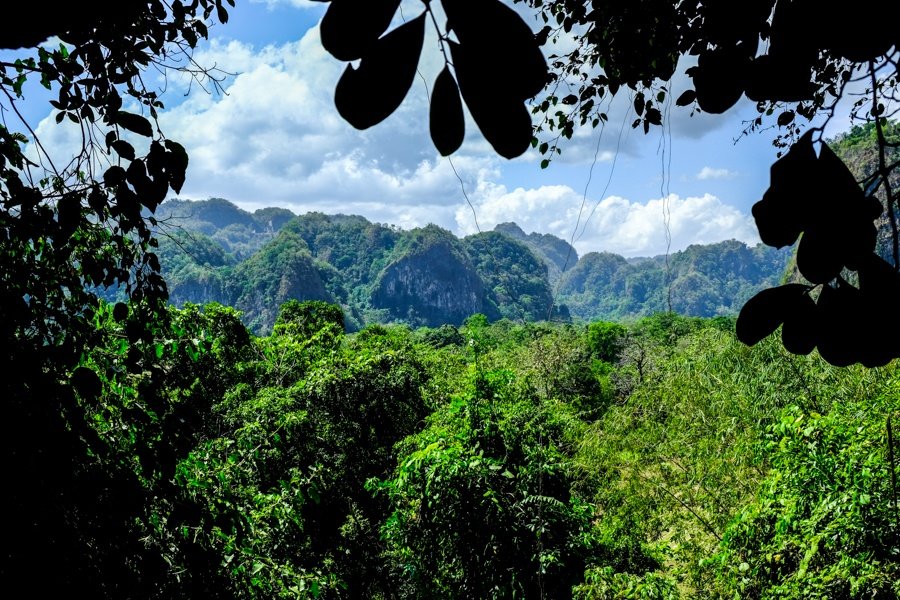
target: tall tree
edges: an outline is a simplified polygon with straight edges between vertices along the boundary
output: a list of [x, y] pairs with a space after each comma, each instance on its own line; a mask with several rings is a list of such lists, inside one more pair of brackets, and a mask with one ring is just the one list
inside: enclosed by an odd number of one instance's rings
[[[126, 377], [121, 373], [162, 372], [146, 357], [154, 355], [154, 337], [168, 336], [164, 304], [167, 294], [155, 249], [153, 212], [171, 190], [180, 191], [189, 160], [183, 147], [160, 132], [156, 118], [163, 105], [144, 79], [147, 69], [182, 70], [208, 83], [214, 75], [192, 61], [192, 52], [214, 18], [223, 23], [229, 16], [223, 0], [146, 0], [113, 4], [90, 0], [76, 3], [16, 5], [16, 23], [7, 20], [0, 36], [0, 49], [16, 59], [0, 61], [0, 301], [0, 357], [8, 374], [0, 385], [3, 404], [2, 451], [11, 484], [7, 499], [15, 516], [8, 530], [0, 574], [5, 583], [41, 584], [43, 594], [82, 592], [94, 597], [132, 596], [152, 576], [152, 565], [133, 562], [138, 540], [124, 537], [122, 527], [134, 527], [140, 484], [127, 464], [117, 463], [107, 440], [101, 439], [90, 421], [107, 378]], [[57, 123], [70, 122], [81, 131], [81, 145], [68, 157], [50, 154], [24, 116], [23, 105], [30, 80], [49, 90]], [[83, 366], [88, 350], [102, 344], [104, 322], [120, 323], [120, 343], [135, 349], [104, 368]], [[97, 289], [122, 287], [132, 301], [107, 310], [99, 301]], [[164, 405], [142, 411], [144, 418], [161, 418], [169, 412]], [[143, 394], [146, 403], [155, 395]]]

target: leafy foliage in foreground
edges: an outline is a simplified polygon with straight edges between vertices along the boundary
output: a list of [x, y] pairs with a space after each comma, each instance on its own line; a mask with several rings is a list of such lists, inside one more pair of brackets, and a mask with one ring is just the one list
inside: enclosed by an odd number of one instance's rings
[[897, 521], [885, 420], [900, 411], [897, 367], [834, 369], [815, 356], [792, 357], [771, 339], [749, 349], [736, 340], [730, 319], [701, 320], [662, 313], [631, 324], [521, 324], [472, 315], [461, 328], [413, 329], [375, 325], [348, 336], [340, 307], [318, 302], [285, 303], [270, 337], [251, 337], [232, 308], [187, 306], [138, 329], [153, 335], [128, 337], [141, 313], [123, 305], [101, 305], [95, 315], [96, 342], [72, 373], [67, 422], [83, 424], [59, 437], [59, 452], [43, 459], [28, 452], [29, 435], [55, 421], [44, 414], [17, 412], [14, 473], [25, 485], [11, 495], [22, 518], [11, 525], [4, 579], [28, 570], [39, 554], [55, 560], [58, 589], [85, 591], [95, 597], [206, 598], [580, 598], [835, 598], [898, 597]]
[[726, 532], [722, 551], [708, 562], [717, 568], [724, 589], [733, 589], [741, 598], [900, 598], [900, 524], [892, 481], [887, 429], [890, 418], [897, 419], [898, 383], [896, 379], [880, 394], [865, 400], [836, 403], [830, 414], [807, 413], [794, 406], [784, 410], [777, 422], [768, 427], [763, 443], [772, 465], [755, 502], [744, 508]]

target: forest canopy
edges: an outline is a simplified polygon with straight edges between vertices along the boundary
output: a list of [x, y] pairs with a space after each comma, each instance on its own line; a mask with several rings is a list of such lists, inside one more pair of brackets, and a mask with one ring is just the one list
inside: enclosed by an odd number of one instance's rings
[[[427, 26], [437, 28], [444, 66], [432, 87], [430, 121], [434, 143], [442, 154], [451, 155], [463, 141], [463, 104], [500, 156], [516, 157], [532, 146], [545, 156], [545, 167], [578, 126], [600, 126], [613, 96], [626, 95], [635, 115], [632, 125], [649, 132], [673, 106], [669, 85], [677, 67], [683, 64], [694, 88], [673, 101], [684, 110], [723, 113], [743, 95], [757, 102], [759, 115], [747, 132], [775, 123], [784, 155], [772, 168], [771, 187], [753, 210], [763, 240], [776, 248], [798, 243], [798, 268], [806, 281], [761, 295], [748, 309], [740, 334], [750, 344], [787, 322], [788, 348], [801, 353], [824, 347], [854, 348], [841, 353], [825, 352], [837, 363], [881, 364], [900, 353], [896, 342], [872, 351], [850, 333], [878, 327], [895, 333], [900, 326], [889, 307], [899, 285], [900, 242], [894, 184], [898, 162], [887, 120], [896, 114], [897, 60], [896, 30], [880, 24], [897, 21], [894, 3], [862, 7], [883, 18], [864, 28], [801, 0], [750, 2], [589, 2], [569, 0], [523, 2], [544, 25], [535, 33], [516, 11], [498, 0], [422, 2], [423, 11], [392, 28], [400, 0], [359, 3], [337, 0], [329, 3], [320, 27], [323, 46], [339, 60], [350, 61], [335, 89], [336, 111], [357, 128], [373, 127], [397, 108], [411, 86]], [[128, 11], [108, 11], [95, 3], [29, 20], [0, 43], [3, 48], [23, 47], [23, 58], [3, 65], [2, 91], [15, 114], [26, 80], [38, 81], [59, 97], [50, 101], [58, 120], [80, 125], [84, 144], [68, 164], [56, 165], [29, 131], [2, 128], [3, 222], [8, 232], [2, 280], [8, 292], [3, 307], [10, 315], [4, 339], [59, 340], [80, 323], [81, 310], [96, 300], [90, 289], [121, 286], [129, 297], [154, 302], [167, 296], [153, 242], [154, 207], [182, 186], [189, 159], [183, 147], [160, 131], [154, 118], [163, 105], [141, 76], [146, 69], [185, 71], [207, 85], [217, 85], [216, 73], [194, 62], [191, 54], [213, 21], [228, 22], [227, 4], [219, 0], [167, 3], [157, 0], [131, 4]], [[821, 139], [825, 123], [841, 110], [857, 121], [873, 123], [878, 151], [874, 168], [858, 182]], [[890, 231], [890, 254], [885, 262], [875, 251], [877, 221]], [[867, 89], [849, 109], [842, 102], [859, 88]], [[49, 35], [62, 42], [55, 48], [39, 45]], [[874, 323], [859, 321], [859, 314], [879, 315]], [[22, 144], [31, 144], [36, 158], [26, 158]], [[34, 251], [48, 243], [53, 252]], [[798, 321], [792, 314], [815, 315]]]

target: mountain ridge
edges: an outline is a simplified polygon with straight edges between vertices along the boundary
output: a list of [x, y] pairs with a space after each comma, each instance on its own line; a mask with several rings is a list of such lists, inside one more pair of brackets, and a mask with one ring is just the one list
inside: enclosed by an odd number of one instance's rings
[[484, 313], [489, 319], [540, 320], [550, 315], [579, 320], [626, 320], [669, 309], [690, 316], [736, 315], [743, 301], [765, 287], [778, 283], [788, 264], [790, 252], [731, 240], [709, 245], [694, 245], [665, 257], [626, 258], [610, 253], [591, 252], [581, 256], [564, 240], [550, 234], [526, 233], [515, 223], [501, 223], [493, 230], [460, 238], [434, 224], [409, 230], [372, 222], [362, 216], [313, 212], [297, 215], [276, 207], [247, 212], [225, 199], [215, 198], [203, 201], [170, 200], [159, 207], [157, 217], [161, 225], [160, 259], [173, 304], [215, 302], [237, 307], [250, 327], [261, 334], [270, 330], [280, 304], [288, 300], [323, 300], [342, 305], [348, 329], [354, 330], [371, 323], [403, 322], [413, 326], [458, 325], [472, 313]]

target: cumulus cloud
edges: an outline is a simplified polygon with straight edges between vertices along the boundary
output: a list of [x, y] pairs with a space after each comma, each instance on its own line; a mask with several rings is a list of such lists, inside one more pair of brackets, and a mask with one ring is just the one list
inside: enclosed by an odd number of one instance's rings
[[[613, 196], [604, 199], [597, 206], [593, 222], [588, 222], [582, 241], [582, 247], [600, 248], [628, 256], [655, 255], [682, 249], [691, 244], [707, 244], [729, 239], [738, 239], [754, 245], [759, 241], [755, 226], [751, 218], [712, 195], [682, 198], [674, 193], [665, 198], [654, 199], [642, 204]], [[669, 245], [667, 238], [667, 229], [671, 240]]]
[[700, 180], [727, 179], [734, 177], [736, 173], [724, 168], [714, 168], [709, 166], [705, 166], [696, 174], [696, 179]]
[[[196, 59], [238, 74], [226, 83], [226, 94], [219, 97], [193, 93], [185, 102], [165, 112], [161, 118], [166, 133], [185, 144], [192, 159], [184, 195], [190, 197], [222, 196], [244, 205], [286, 205], [298, 211], [319, 210], [332, 213], [357, 211], [372, 219], [404, 225], [424, 225], [446, 213], [445, 225], [452, 223], [452, 207], [462, 200], [460, 183], [449, 162], [436, 154], [427, 131], [427, 96], [419, 79], [400, 109], [382, 123], [366, 131], [357, 131], [342, 120], [333, 106], [333, 89], [344, 66], [322, 50], [317, 29], [311, 29], [299, 42], [258, 50], [237, 42], [214, 44]], [[469, 140], [453, 160], [457, 171], [466, 185], [473, 188], [482, 177], [497, 176], [498, 158]], [[437, 70], [423, 59], [422, 72]]]
[[[535, 231], [552, 233], [566, 240], [572, 240], [580, 254], [592, 251], [608, 251], [629, 257], [657, 255], [682, 249], [693, 243], [712, 243], [728, 239], [738, 239], [754, 245], [759, 241], [752, 219], [710, 194], [683, 198], [674, 194], [662, 199], [652, 199], [643, 204], [617, 196], [610, 196], [598, 202], [587, 201], [582, 209], [582, 196], [568, 186], [558, 185], [530, 189], [518, 188], [511, 191], [502, 186], [485, 182], [475, 192], [475, 208], [482, 231], [491, 229], [498, 223], [514, 221], [527, 232]], [[462, 233], [469, 234], [476, 230], [471, 210], [463, 206], [456, 211], [457, 224]], [[667, 241], [667, 223], [671, 246]]]
[[[436, 154], [427, 131], [427, 90], [443, 63], [439, 52], [425, 52], [419, 66], [426, 84], [419, 77], [400, 109], [382, 123], [366, 131], [356, 131], [339, 117], [333, 103], [333, 89], [345, 66], [323, 50], [315, 27], [296, 42], [259, 48], [237, 41], [212, 43], [195, 54], [198, 64], [215, 65], [232, 74], [222, 82], [223, 93], [205, 95], [190, 79], [173, 77], [167, 81], [166, 110], [161, 112], [160, 126], [165, 135], [186, 145], [191, 161], [182, 197], [197, 199], [222, 196], [249, 210], [269, 206], [283, 206], [299, 213], [315, 210], [327, 213], [360, 214], [371, 220], [410, 228], [434, 223], [462, 235], [476, 232], [475, 218], [482, 231], [504, 221], [516, 221], [524, 230], [552, 233], [568, 240], [574, 235], [579, 253], [604, 249], [628, 256], [659, 254], [666, 250], [665, 213], [667, 209], [673, 251], [692, 243], [714, 242], [730, 238], [757, 241], [751, 219], [712, 196], [688, 197], [671, 196], [642, 203], [615, 196], [583, 202], [581, 193], [568, 186], [547, 180], [545, 185], [509, 188], [501, 183], [508, 164], [497, 157], [468, 118], [466, 142], [450, 161]], [[562, 155], [573, 161], [612, 161], [618, 153], [629, 152], [631, 140], [645, 137], [630, 128], [624, 107], [610, 121], [598, 147], [598, 131], [577, 128], [573, 144]], [[38, 128], [44, 144], [59, 150], [80, 141], [80, 131], [55, 125], [49, 118]], [[431, 38], [424, 47], [434, 49], [437, 41]], [[515, 162], [535, 160], [536, 152]]]

